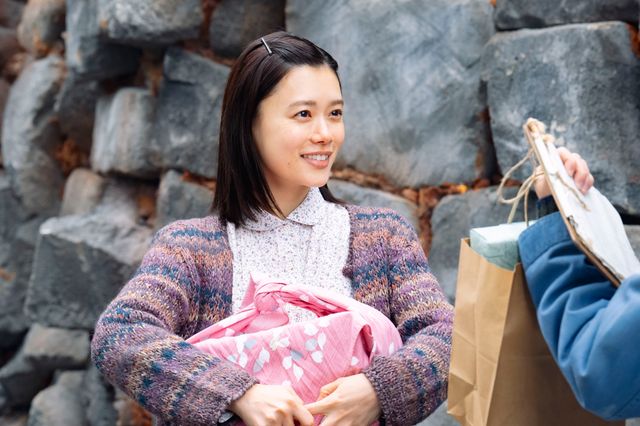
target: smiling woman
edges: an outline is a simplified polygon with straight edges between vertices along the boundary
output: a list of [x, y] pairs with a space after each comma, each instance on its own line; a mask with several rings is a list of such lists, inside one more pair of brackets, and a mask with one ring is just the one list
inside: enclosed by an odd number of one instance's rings
[[[157, 416], [160, 423], [202, 425], [239, 419], [247, 425], [311, 425], [322, 420], [323, 425], [369, 425], [383, 419], [387, 425], [411, 425], [427, 417], [446, 397], [453, 311], [431, 271], [413, 227], [392, 210], [350, 206], [337, 200], [326, 186], [332, 166], [344, 140], [343, 100], [337, 62], [326, 52], [306, 39], [279, 31], [250, 43], [235, 63], [227, 83], [221, 117], [217, 187], [211, 216], [175, 222], [158, 231], [139, 269], [99, 318], [92, 343], [92, 359], [105, 376]], [[254, 374], [286, 348], [288, 356], [282, 359], [281, 366], [294, 372], [293, 381], [304, 376], [302, 355], [324, 344], [319, 335], [296, 349], [287, 335], [260, 349], [258, 364], [249, 365], [244, 351], [253, 349], [245, 335], [240, 337], [239, 353], [221, 357], [199, 350], [189, 339], [228, 318], [246, 313], [253, 296], [250, 277], [258, 274], [340, 298], [354, 299], [376, 309], [390, 320], [384, 332], [402, 339], [402, 347], [388, 346], [383, 353], [372, 348], [365, 366], [325, 381], [316, 378], [323, 385], [315, 399], [302, 400], [289, 382], [259, 383]], [[319, 332], [311, 323], [315, 315], [298, 303], [282, 307], [290, 323]], [[353, 360], [345, 348], [306, 361], [331, 363], [332, 358]]]

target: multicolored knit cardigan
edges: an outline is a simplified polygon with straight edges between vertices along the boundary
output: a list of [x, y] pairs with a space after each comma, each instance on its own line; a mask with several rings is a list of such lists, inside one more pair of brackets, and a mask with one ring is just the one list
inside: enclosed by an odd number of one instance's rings
[[[138, 401], [142, 406], [157, 416], [160, 424], [214, 425], [232, 400], [239, 399], [257, 380], [234, 364], [199, 351], [183, 340], [231, 314], [233, 260], [226, 233], [226, 227], [216, 215], [203, 218], [173, 222], [157, 233], [139, 268], [98, 320], [92, 342], [92, 360], [107, 379]], [[363, 372], [373, 385], [381, 405], [383, 422], [389, 425], [412, 425], [424, 419], [446, 399], [453, 316], [453, 311], [431, 271], [413, 228], [393, 210], [357, 207], [348, 205], [351, 228], [349, 254], [343, 274], [351, 280], [355, 299], [374, 307], [386, 315], [396, 324], [405, 345], [390, 357], [379, 357]]]

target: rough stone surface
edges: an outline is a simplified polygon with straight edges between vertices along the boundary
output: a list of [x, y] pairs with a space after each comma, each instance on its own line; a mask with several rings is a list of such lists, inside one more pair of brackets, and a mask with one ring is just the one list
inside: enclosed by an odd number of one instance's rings
[[55, 111], [59, 119], [61, 131], [69, 138], [71, 138], [80, 149], [85, 153], [89, 153], [91, 148], [94, 124], [95, 110], [97, 100], [101, 92], [97, 81], [93, 80], [86, 80], [71, 72], [67, 75], [56, 100]]
[[155, 99], [148, 90], [140, 88], [123, 88], [114, 94], [102, 97], [98, 99], [93, 137], [93, 148], [91, 152], [91, 164], [93, 169], [99, 172], [117, 172], [128, 175], [142, 177], [151, 177], [159, 175], [159, 171], [152, 163], [150, 140], [153, 122], [154, 106]]
[[25, 219], [24, 215], [21, 212], [19, 201], [11, 187], [10, 180], [4, 171], [0, 168], [0, 241], [12, 241], [15, 235], [15, 231], [18, 224]]
[[84, 371], [67, 371], [59, 374], [55, 383], [42, 391], [34, 398], [30, 408], [28, 426], [34, 426], [64, 425], [67, 426], [88, 426], [83, 401], [85, 390], [83, 389]]
[[[453, 195], [444, 197], [436, 207], [431, 220], [432, 229], [434, 230], [432, 244], [430, 252], [429, 263], [450, 301], [454, 301], [459, 256], [460, 240], [469, 236], [470, 228], [498, 225], [507, 222], [511, 206], [498, 203], [496, 187], [466, 192], [461, 195]], [[529, 219], [536, 219], [534, 196], [529, 198]], [[523, 221], [523, 200], [513, 221]], [[509, 198], [513, 196], [517, 188], [507, 188], [504, 197]]]
[[26, 295], [26, 290], [30, 274], [37, 231], [42, 219], [37, 217], [31, 219], [27, 218], [14, 194], [4, 173], [0, 169], [0, 350], [17, 347], [22, 337], [28, 329], [31, 323], [22, 311]]
[[114, 218], [96, 214], [88, 216], [68, 216], [50, 219], [41, 226], [40, 235], [33, 264], [33, 271], [27, 294], [25, 309], [30, 318], [42, 324], [55, 327], [92, 329], [99, 315], [114, 297], [139, 264], [151, 238], [151, 229], [126, 222], [117, 224]]
[[640, 225], [625, 225], [625, 229], [627, 236], [636, 255], [640, 260]]
[[27, 406], [36, 394], [47, 386], [50, 381], [52, 373], [51, 371], [39, 368], [25, 358], [22, 350], [19, 350], [11, 359], [7, 364], [0, 368], [0, 393], [4, 392], [5, 403], [5, 407], [22, 407]]
[[302, 0], [287, 1], [287, 29], [312, 40], [332, 54], [340, 64], [345, 108], [345, 124], [348, 136], [336, 165], [349, 165], [366, 172], [375, 171], [384, 175], [399, 186], [439, 185], [444, 182], [469, 182], [490, 172], [493, 167], [490, 152], [485, 98], [480, 79], [480, 59], [483, 47], [493, 34], [492, 8], [488, 1], [460, 0], [404, 1], [401, 8], [397, 2], [358, 0], [348, 1], [336, 0], [313, 3]]
[[25, 358], [40, 368], [47, 369], [51, 371], [59, 369], [77, 369], [85, 367], [89, 359], [90, 348], [89, 347], [89, 332], [82, 330], [72, 330], [60, 328], [46, 327], [39, 324], [33, 324], [25, 338], [23, 349]]
[[285, 25], [284, 17], [285, 0], [273, 0], [269, 1], [259, 0], [222, 0], [213, 12], [209, 29], [210, 43], [212, 50], [221, 57], [234, 58], [238, 56], [249, 42], [272, 32], [284, 29]]
[[353, 183], [335, 179], [331, 179], [328, 184], [331, 191], [335, 196], [350, 203], [362, 206], [391, 208], [400, 214], [410, 222], [416, 231], [420, 230], [417, 212], [417, 206], [404, 198], [375, 189], [361, 187]]
[[23, 71], [11, 88], [4, 115], [2, 130], [2, 160], [15, 192], [28, 212], [45, 215], [56, 213], [59, 207], [63, 178], [58, 164], [53, 157], [53, 152], [60, 141], [59, 129], [54, 119], [53, 105], [62, 80], [64, 65], [62, 58], [56, 55], [52, 55], [34, 62]]
[[21, 50], [20, 45], [16, 36], [16, 30], [0, 27], [0, 69], [2, 69], [12, 56]]
[[210, 189], [195, 183], [184, 181], [178, 172], [171, 170], [164, 175], [159, 186], [157, 204], [157, 216], [156, 227], [159, 228], [175, 220], [182, 219], [187, 219], [197, 217], [203, 217], [209, 214], [214, 195]]
[[112, 426], [117, 424], [117, 413], [113, 404], [115, 396], [115, 392], [113, 387], [105, 381], [93, 364], [92, 364], [85, 373], [84, 382], [86, 405], [86, 413], [89, 426]]
[[109, 43], [101, 39], [98, 17], [98, 0], [67, 0], [66, 29], [66, 58], [67, 66], [76, 74], [97, 79], [104, 79], [131, 73], [135, 71], [138, 67], [140, 51], [133, 47]]
[[154, 130], [154, 145], [157, 145], [163, 167], [169, 169], [187, 170], [195, 174], [209, 178], [215, 177], [217, 172], [218, 137], [222, 98], [229, 71], [227, 67], [178, 48], [170, 48], [165, 56], [164, 65], [164, 80], [159, 93]]
[[200, 0], [140, 0], [133, 2], [126, 0], [101, 0], [99, 8], [99, 22], [107, 38], [118, 43], [144, 46], [169, 45], [181, 40], [196, 38], [199, 34], [204, 18]]
[[0, 26], [14, 29], [19, 25], [23, 12], [25, 6], [24, 3], [14, 0], [3, 0], [0, 4]]
[[25, 49], [37, 56], [44, 56], [49, 52], [57, 41], [61, 40], [60, 36], [65, 27], [65, 0], [30, 0], [25, 6], [20, 23], [17, 28], [17, 34], [20, 42]]
[[563, 24], [614, 21], [623, 21], [637, 23], [640, 12], [637, 0], [538, 0], [534, 2], [523, 0], [497, 0], [494, 16], [496, 27], [501, 30], [510, 30], [524, 28], [540, 28]]
[[98, 205], [102, 197], [107, 182], [103, 177], [87, 169], [77, 168], [71, 174], [67, 180], [65, 186], [63, 200], [60, 213], [60, 216], [77, 214], [78, 215], [92, 212]]
[[4, 426], [27, 426], [28, 422], [28, 413], [13, 413], [8, 415], [0, 416], [0, 424]]
[[[7, 100], [9, 95], [10, 87], [9, 83], [5, 79], [0, 78], [0, 117], [4, 117], [4, 111]], [[0, 147], [2, 143], [2, 124], [4, 120], [0, 119]], [[0, 62], [0, 68], [2, 65]], [[0, 55], [1, 57], [1, 52]], [[0, 160], [1, 162], [1, 157]]]
[[[635, 142], [640, 131], [640, 81], [637, 77], [640, 72], [640, 58], [632, 49], [630, 28], [625, 23], [606, 23], [569, 25], [540, 30], [524, 30], [496, 35], [487, 46], [483, 60], [489, 101], [492, 132], [498, 160], [503, 173], [524, 156], [528, 147], [522, 132], [522, 126], [528, 117], [534, 117], [549, 125], [549, 130], [562, 140], [570, 150], [578, 152], [588, 163], [596, 180], [596, 185], [611, 202], [623, 211], [632, 214], [640, 214], [640, 176], [636, 162], [640, 155], [640, 144]], [[528, 163], [515, 177], [521, 179], [531, 173]]]
[[107, 179], [100, 201], [92, 212], [103, 217], [110, 218], [113, 223], [144, 224], [146, 220], [155, 215], [155, 209], [156, 199], [155, 195], [157, 187], [153, 183], [132, 179], [127, 179], [121, 177]]

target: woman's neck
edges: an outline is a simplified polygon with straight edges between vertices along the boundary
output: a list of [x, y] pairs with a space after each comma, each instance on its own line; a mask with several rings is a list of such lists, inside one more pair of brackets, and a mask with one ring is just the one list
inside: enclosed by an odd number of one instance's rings
[[289, 189], [271, 190], [274, 200], [285, 218], [301, 204], [308, 195], [310, 188], [308, 187], [300, 187], [299, 189], [293, 190]]

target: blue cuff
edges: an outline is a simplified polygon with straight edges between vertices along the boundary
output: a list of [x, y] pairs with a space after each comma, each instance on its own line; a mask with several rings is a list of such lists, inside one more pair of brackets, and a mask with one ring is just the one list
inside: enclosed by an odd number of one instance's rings
[[555, 212], [540, 219], [534, 224], [521, 233], [518, 239], [519, 253], [525, 270], [530, 265], [550, 248], [557, 244], [571, 239], [564, 222], [559, 212]]
[[559, 211], [559, 210], [552, 195], [550, 195], [536, 201], [537, 217], [541, 218], [545, 216]]

